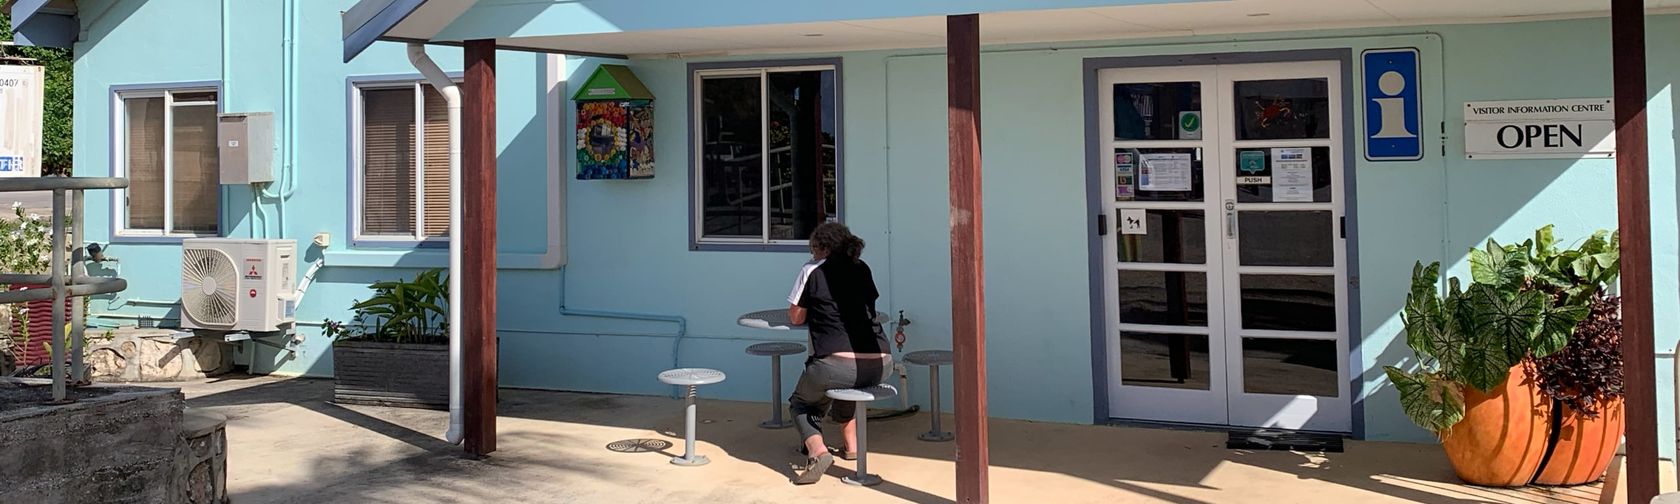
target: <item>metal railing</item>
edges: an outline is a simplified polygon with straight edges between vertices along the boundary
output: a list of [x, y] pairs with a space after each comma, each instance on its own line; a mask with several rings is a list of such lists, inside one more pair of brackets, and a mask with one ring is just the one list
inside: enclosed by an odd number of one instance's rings
[[[0, 291], [0, 304], [52, 300], [51, 362], [54, 403], [67, 403], [67, 388], [73, 376], [79, 386], [86, 377], [84, 359], [86, 322], [83, 303], [74, 303], [68, 318], [71, 325], [69, 357], [71, 370], [65, 370], [66, 317], [65, 302], [66, 298], [118, 292], [126, 290], [126, 281], [120, 278], [94, 277], [87, 276], [85, 264], [84, 195], [85, 190], [109, 190], [126, 188], [130, 184], [126, 178], [94, 177], [43, 177], [35, 178], [0, 179], [0, 192], [52, 191], [52, 240], [50, 274], [28, 274], [0, 272], [0, 284], [47, 284], [49, 289], [36, 289]], [[70, 199], [70, 247], [66, 242], [66, 196]]]

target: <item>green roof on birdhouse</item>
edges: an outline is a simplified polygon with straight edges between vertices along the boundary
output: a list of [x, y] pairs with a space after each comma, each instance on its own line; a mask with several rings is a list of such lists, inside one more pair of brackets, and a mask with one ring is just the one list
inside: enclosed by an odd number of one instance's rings
[[609, 65], [603, 64], [598, 67], [574, 96], [574, 100], [582, 101], [593, 100], [653, 100], [654, 96], [627, 66], [619, 65]]

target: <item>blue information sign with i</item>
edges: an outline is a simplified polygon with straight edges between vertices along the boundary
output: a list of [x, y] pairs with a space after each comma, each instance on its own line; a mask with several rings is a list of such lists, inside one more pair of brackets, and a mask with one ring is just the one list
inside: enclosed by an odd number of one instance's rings
[[1423, 146], [1419, 70], [1419, 51], [1414, 48], [1374, 49], [1363, 52], [1364, 143], [1366, 159], [1373, 161], [1411, 161], [1423, 158]]

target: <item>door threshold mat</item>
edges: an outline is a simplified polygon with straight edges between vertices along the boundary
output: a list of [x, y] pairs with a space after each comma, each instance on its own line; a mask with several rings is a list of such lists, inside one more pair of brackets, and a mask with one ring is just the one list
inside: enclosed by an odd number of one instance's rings
[[1296, 451], [1342, 453], [1344, 448], [1342, 436], [1335, 434], [1313, 433], [1307, 432], [1261, 429], [1260, 430], [1230, 431], [1226, 445], [1227, 449]]

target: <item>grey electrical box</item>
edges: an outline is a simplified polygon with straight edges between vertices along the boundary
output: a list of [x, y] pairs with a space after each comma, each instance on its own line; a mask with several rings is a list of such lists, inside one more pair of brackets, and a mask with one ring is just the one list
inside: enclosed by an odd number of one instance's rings
[[219, 116], [218, 129], [220, 180], [223, 185], [241, 185], [273, 182], [274, 135], [273, 114], [268, 112], [226, 113]]

